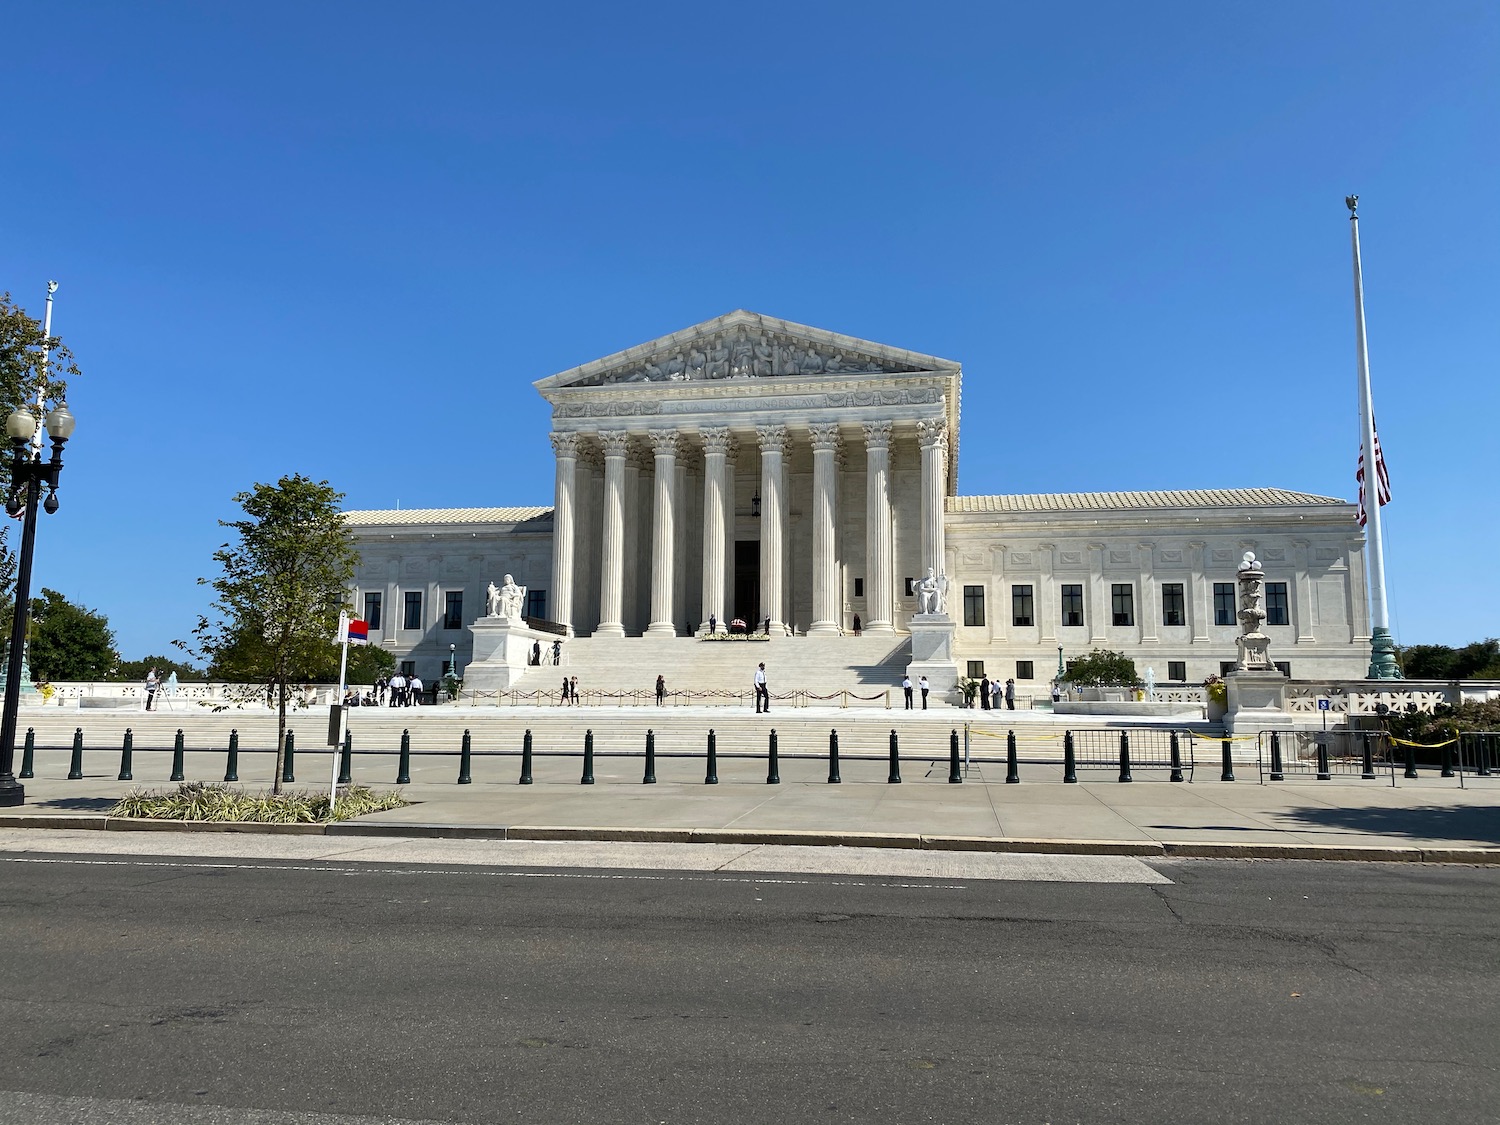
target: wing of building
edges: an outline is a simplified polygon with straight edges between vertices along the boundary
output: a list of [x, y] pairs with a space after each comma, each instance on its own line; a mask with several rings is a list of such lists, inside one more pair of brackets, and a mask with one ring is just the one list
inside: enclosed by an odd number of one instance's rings
[[632, 642], [694, 637], [734, 620], [815, 646], [854, 640], [885, 647], [895, 680], [911, 653], [899, 650], [918, 610], [915, 586], [931, 570], [945, 585], [957, 674], [1049, 681], [1063, 658], [1097, 647], [1123, 651], [1160, 681], [1199, 681], [1235, 658], [1235, 571], [1243, 552], [1253, 550], [1265, 566], [1267, 624], [1277, 659], [1298, 678], [1361, 676], [1369, 645], [1361, 532], [1353, 503], [1254, 483], [1237, 489], [966, 496], [957, 494], [960, 364], [741, 310], [536, 382], [554, 412], [555, 506], [348, 512], [362, 551], [354, 600], [377, 640], [426, 678], [469, 660], [472, 624], [487, 613], [486, 589], [511, 574], [526, 590], [526, 616], [598, 651], [628, 655]]

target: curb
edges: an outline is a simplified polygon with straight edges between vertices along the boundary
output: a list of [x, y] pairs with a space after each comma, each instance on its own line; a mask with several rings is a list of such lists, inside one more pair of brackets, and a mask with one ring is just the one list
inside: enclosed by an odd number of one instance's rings
[[137, 819], [92, 815], [0, 815], [0, 828], [340, 836], [549, 842], [694, 843], [828, 847], [850, 847], [1021, 854], [1114, 855], [1170, 859], [1195, 858], [1500, 865], [1500, 848], [1470, 847], [1423, 847], [1404, 845], [1243, 844], [1218, 842], [999, 837], [825, 831], [499, 825], [397, 824], [347, 822], [271, 824]]

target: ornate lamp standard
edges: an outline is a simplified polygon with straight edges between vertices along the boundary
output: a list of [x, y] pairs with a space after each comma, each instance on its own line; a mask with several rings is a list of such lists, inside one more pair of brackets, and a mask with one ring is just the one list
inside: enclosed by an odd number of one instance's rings
[[34, 458], [31, 440], [37, 429], [37, 419], [25, 405], [14, 410], [5, 421], [13, 452], [10, 489], [5, 506], [10, 516], [23, 516], [23, 531], [14, 596], [14, 610], [0, 733], [0, 808], [24, 804], [24, 788], [14, 777], [14, 755], [21, 683], [23, 651], [29, 613], [29, 595], [38, 506], [44, 484], [48, 494], [42, 505], [50, 515], [58, 509], [56, 491], [62, 463], [61, 450], [73, 433], [76, 421], [64, 403], [58, 405], [45, 415], [44, 426], [53, 443], [50, 461], [41, 461], [39, 450]]

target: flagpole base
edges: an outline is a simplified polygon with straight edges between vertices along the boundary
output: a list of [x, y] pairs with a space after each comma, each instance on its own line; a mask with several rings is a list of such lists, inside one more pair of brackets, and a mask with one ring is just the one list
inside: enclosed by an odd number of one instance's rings
[[1384, 627], [1375, 627], [1372, 632], [1371, 648], [1372, 646], [1371, 660], [1366, 678], [1370, 680], [1398, 680], [1403, 678], [1396, 660], [1396, 646], [1389, 630]]

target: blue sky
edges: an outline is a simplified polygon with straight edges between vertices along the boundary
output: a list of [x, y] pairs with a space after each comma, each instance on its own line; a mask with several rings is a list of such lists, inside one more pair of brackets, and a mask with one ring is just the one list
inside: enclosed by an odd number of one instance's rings
[[1400, 641], [1458, 643], [1500, 633], [1493, 450], [1497, 392], [1500, 7], [1491, 3], [1097, 4], [362, 4], [24, 4], [6, 14], [12, 48], [0, 77], [10, 156], [0, 174], [0, 286], [39, 316], [47, 278], [61, 281], [54, 322], [85, 370], [70, 399], [78, 420], [57, 516], [42, 519], [35, 581], [108, 614], [125, 657], [158, 652], [191, 629], [236, 490], [295, 471], [331, 480], [356, 508], [551, 503], [547, 413], [532, 380], [739, 307], [959, 360], [965, 365], [960, 491], [970, 493], [1273, 485], [1352, 499], [1357, 427], [1346, 193], [1360, 193], [1372, 377], [1395, 499], [1386, 509], [1392, 622]]

